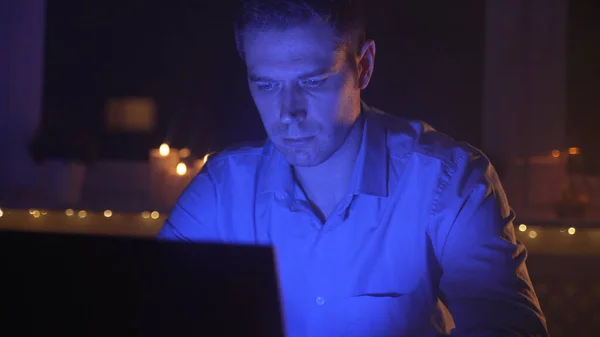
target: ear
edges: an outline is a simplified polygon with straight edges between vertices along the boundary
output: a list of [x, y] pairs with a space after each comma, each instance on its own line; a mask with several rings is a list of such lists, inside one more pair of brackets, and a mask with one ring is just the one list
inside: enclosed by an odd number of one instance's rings
[[372, 40], [368, 40], [361, 48], [358, 57], [358, 73], [359, 87], [361, 90], [365, 89], [368, 85], [371, 79], [374, 70], [374, 66], [376, 49], [375, 42]]

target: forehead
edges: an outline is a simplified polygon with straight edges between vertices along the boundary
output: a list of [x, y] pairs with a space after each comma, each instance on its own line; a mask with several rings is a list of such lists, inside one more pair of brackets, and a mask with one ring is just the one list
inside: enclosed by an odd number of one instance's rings
[[316, 23], [296, 26], [285, 29], [278, 29], [247, 32], [244, 37], [244, 45], [245, 59], [249, 73], [267, 76], [292, 76], [303, 72], [310, 68], [334, 67], [344, 59], [344, 54], [342, 49], [337, 47], [337, 40], [332, 29], [325, 24]]

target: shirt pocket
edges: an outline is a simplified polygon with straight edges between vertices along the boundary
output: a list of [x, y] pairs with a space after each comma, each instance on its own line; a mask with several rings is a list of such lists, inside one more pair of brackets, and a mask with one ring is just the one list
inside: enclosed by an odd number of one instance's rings
[[334, 324], [343, 330], [330, 335], [335, 335], [352, 337], [367, 336], [371, 337], [404, 336], [414, 336], [422, 331], [423, 327], [427, 325], [427, 308], [430, 302], [425, 287], [426, 283], [423, 278], [414, 276], [394, 283], [389, 280], [373, 281], [363, 285], [358, 285], [348, 296], [339, 297], [332, 309], [331, 318], [335, 317], [338, 324]]
[[361, 289], [345, 296], [340, 296], [324, 305], [326, 313], [323, 318], [329, 323], [327, 325], [336, 331], [326, 334], [330, 336], [367, 336], [371, 337], [386, 336], [403, 336], [406, 330], [407, 320], [405, 313], [409, 308], [409, 301], [410, 294], [401, 292], [400, 289], [373, 289], [367, 290]]
[[340, 330], [328, 335], [334, 336], [363, 337], [406, 336], [409, 318], [405, 315], [409, 309], [409, 294], [402, 294], [397, 292], [383, 291], [371, 291], [367, 293], [358, 293], [354, 295], [339, 299], [331, 309], [334, 310], [327, 319], [332, 323], [336, 322], [330, 326]]

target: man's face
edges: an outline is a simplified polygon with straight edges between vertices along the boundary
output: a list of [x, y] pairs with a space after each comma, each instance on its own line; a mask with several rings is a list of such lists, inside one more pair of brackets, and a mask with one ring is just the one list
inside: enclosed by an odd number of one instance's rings
[[251, 31], [245, 34], [244, 45], [250, 91], [261, 116], [265, 128], [271, 140], [284, 155], [288, 162], [295, 166], [307, 167], [319, 165], [329, 159], [343, 143], [360, 113], [360, 89], [357, 68], [357, 60], [348, 60], [344, 48], [336, 48], [336, 40], [333, 30], [324, 24], [316, 23], [296, 26], [285, 30], [274, 30], [255, 32]]

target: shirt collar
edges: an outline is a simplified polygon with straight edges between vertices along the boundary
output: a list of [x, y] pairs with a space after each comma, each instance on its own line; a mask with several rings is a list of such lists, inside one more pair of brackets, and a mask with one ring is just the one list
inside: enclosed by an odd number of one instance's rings
[[257, 185], [259, 193], [287, 193], [287, 195], [293, 195], [294, 189], [294, 179], [291, 165], [286, 160], [283, 155], [269, 139], [265, 145], [265, 160], [261, 169], [259, 169], [259, 180]]
[[363, 133], [360, 150], [355, 165], [351, 186], [351, 192], [354, 194], [364, 194], [382, 197], [386, 197], [388, 193], [387, 186], [388, 168], [386, 134], [385, 128], [381, 122], [381, 112], [376, 110], [362, 102], [362, 112], [364, 120]]
[[[381, 112], [361, 102], [361, 110], [364, 120], [362, 141], [353, 172], [350, 188], [351, 194], [364, 194], [383, 197], [388, 195], [387, 183], [388, 169], [386, 132], [380, 118]], [[284, 193], [288, 195], [294, 195], [294, 179], [291, 166], [270, 140], [265, 143], [265, 157], [264, 166], [261, 170], [258, 186], [259, 193]]]

